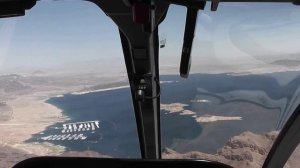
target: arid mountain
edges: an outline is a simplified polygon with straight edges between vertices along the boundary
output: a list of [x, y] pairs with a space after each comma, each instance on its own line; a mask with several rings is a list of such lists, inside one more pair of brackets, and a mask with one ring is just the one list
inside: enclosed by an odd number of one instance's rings
[[25, 83], [24, 82], [24, 77], [23, 77], [19, 75], [11, 74], [13, 75], [6, 75], [0, 76], [0, 90], [4, 91], [5, 92], [15, 92], [30, 89], [31, 87]]
[[[196, 151], [185, 153], [179, 153], [171, 149], [166, 148], [163, 152], [163, 158], [168, 159], [202, 159], [221, 162], [230, 165], [234, 167], [245, 168], [258, 168], [262, 167], [263, 163], [266, 158], [268, 153], [271, 147], [278, 134], [277, 130], [263, 135], [259, 135], [249, 132], [245, 132], [237, 136], [230, 138], [226, 145], [219, 150], [216, 154], [208, 154]], [[296, 159], [300, 152], [296, 152], [295, 157], [294, 154], [288, 162], [286, 168], [293, 167], [298, 167], [300, 161]], [[296, 149], [299, 150], [300, 148]]]
[[11, 107], [4, 102], [0, 102], [0, 122], [2, 121], [6, 121], [12, 119], [12, 114], [13, 112]]
[[37, 70], [33, 72], [32, 71], [32, 75], [33, 75], [37, 76], [44, 75], [47, 73], [41, 70]]
[[37, 75], [39, 76], [33, 75], [25, 76], [14, 74], [10, 74], [8, 75], [0, 75], [0, 90], [4, 90], [6, 92], [16, 92], [22, 90], [28, 90], [33, 89], [39, 87], [39, 88], [48, 87], [65, 87], [63, 88], [78, 86], [84, 86], [94, 90], [95, 89], [101, 89], [111, 85], [120, 86], [127, 85], [128, 83], [125, 77], [116, 78], [112, 77], [97, 76], [97, 74], [75, 74], [53, 75]]
[[105, 78], [97, 75], [98, 74], [75, 74], [53, 75], [30, 75], [26, 76], [14, 74], [10, 74], [8, 75], [0, 75], [0, 101], [6, 101], [9, 99], [13, 99], [22, 95], [30, 95], [33, 93], [49, 92], [62, 93], [67, 93], [77, 91], [91, 91], [107, 87], [122, 86], [127, 84], [125, 78], [118, 79], [108, 78], [110, 77]]

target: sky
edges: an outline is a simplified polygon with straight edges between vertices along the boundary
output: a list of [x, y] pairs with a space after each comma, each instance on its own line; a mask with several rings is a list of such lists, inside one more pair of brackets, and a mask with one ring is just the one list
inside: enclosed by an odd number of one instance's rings
[[[299, 6], [294, 6], [290, 4], [277, 4], [255, 3], [221, 3], [217, 12], [211, 12], [208, 7], [199, 15], [195, 38], [194, 38], [192, 69], [198, 66], [194, 65], [204, 66], [207, 69], [206, 65], [227, 65], [231, 66], [239, 64], [242, 65], [252, 63], [254, 64], [269, 63], [277, 59], [286, 59], [289, 54], [300, 54], [300, 34], [299, 30], [300, 26], [300, 10]], [[169, 31], [168, 27], [177, 27], [179, 24], [180, 30], [174, 29], [167, 38], [172, 38], [171, 42], [175, 41], [179, 44], [174, 44], [173, 50], [180, 54], [182, 39], [184, 28], [184, 23], [178, 23], [178, 20], [183, 20], [185, 16], [184, 11], [179, 14], [178, 10], [182, 10], [175, 7], [173, 10], [171, 7], [169, 18], [167, 17], [163, 25], [165, 29], [161, 28], [160, 31]], [[177, 62], [180, 62], [179, 54], [176, 54]], [[175, 35], [177, 30], [181, 35]], [[169, 55], [168, 52], [163, 55]]]
[[[29, 70], [48, 68], [60, 69], [59, 67], [78, 69], [101, 67], [103, 72], [106, 68], [119, 71], [126, 71], [117, 26], [94, 4], [84, 1], [47, 1], [39, 1], [31, 10], [26, 12], [26, 16], [23, 17], [0, 19], [0, 72]], [[200, 12], [192, 53], [193, 59], [192, 70], [199, 71], [208, 71], [211, 66], [221, 69], [227, 66], [240, 66], [250, 63], [254, 66], [263, 63], [269, 64], [280, 59], [294, 59], [295, 55], [300, 54], [300, 31], [300, 8], [291, 4], [249, 4], [225, 3], [220, 5], [217, 12], [209, 12], [209, 4], [205, 10]], [[175, 67], [179, 69], [180, 58], [182, 46], [184, 27], [186, 8], [172, 5], [165, 20], [159, 27], [160, 38], [166, 38], [166, 47], [160, 50], [160, 65], [166, 67]]]

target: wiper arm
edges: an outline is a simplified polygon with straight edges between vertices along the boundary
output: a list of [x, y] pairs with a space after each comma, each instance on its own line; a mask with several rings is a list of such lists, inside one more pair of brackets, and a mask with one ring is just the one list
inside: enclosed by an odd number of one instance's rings
[[205, 7], [206, 2], [204, 1], [202, 1], [198, 3], [200, 4], [200, 5], [196, 7], [192, 6], [187, 6], [187, 11], [185, 28], [184, 39], [181, 57], [180, 70], [180, 76], [184, 78], [187, 78], [189, 74], [191, 63], [191, 54], [194, 36], [197, 22], [198, 12], [199, 9], [203, 10]]
[[190, 70], [191, 62], [191, 55], [194, 36], [197, 22], [198, 12], [199, 10], [203, 10], [205, 8], [206, 2], [207, 1], [211, 2], [211, 11], [216, 11], [218, 7], [220, 2], [273, 2], [288, 3], [292, 3], [296, 5], [300, 5], [300, 0], [165, 0], [166, 2], [187, 7], [187, 11], [185, 28], [184, 39], [181, 56], [180, 69], [180, 76], [184, 78], [188, 78]]

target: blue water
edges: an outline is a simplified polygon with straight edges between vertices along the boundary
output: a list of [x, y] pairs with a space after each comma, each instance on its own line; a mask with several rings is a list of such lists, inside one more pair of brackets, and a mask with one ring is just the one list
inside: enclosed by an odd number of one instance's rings
[[[53, 97], [46, 102], [54, 105], [63, 110], [63, 114], [69, 117], [71, 119], [63, 123], [58, 123], [50, 126], [41, 134], [34, 135], [32, 139], [31, 139], [26, 142], [45, 142], [40, 138], [49, 135], [61, 135], [61, 129], [54, 129], [57, 128], [62, 128], [62, 124], [67, 123], [71, 123], [85, 121], [89, 121], [100, 120], [100, 129], [96, 129], [94, 133], [90, 131], [82, 132], [88, 138], [82, 141], [81, 140], [49, 141], [50, 143], [65, 146], [67, 150], [74, 151], [78, 151], [91, 150], [114, 157], [129, 158], [135, 158], [140, 157], [139, 145], [133, 107], [129, 88], [121, 89], [77, 95], [67, 94], [62, 97]], [[179, 116], [179, 114], [168, 114], [162, 113], [162, 120], [170, 126], [162, 128], [163, 140], [162, 147], [170, 146], [174, 137], [186, 139], [193, 139], [201, 133], [201, 127], [193, 118], [186, 116]], [[179, 132], [183, 132], [186, 126], [190, 126], [194, 127], [188, 131], [185, 131], [185, 135]], [[176, 133], [170, 133], [174, 130], [180, 131]], [[163, 84], [163, 86], [170, 85], [175, 85], [173, 84]], [[189, 98], [186, 98], [186, 102], [188, 102]], [[172, 123], [178, 123], [175, 125]]]
[[[162, 76], [162, 80], [169, 81], [178, 81], [178, 82], [162, 84], [161, 98], [161, 102], [165, 104], [177, 102], [190, 105], [186, 109], [201, 112], [202, 108], [197, 106], [193, 106], [191, 102], [197, 96], [210, 96], [212, 101], [217, 100], [220, 102], [217, 106], [228, 105], [233, 106], [232, 103], [241, 104], [246, 103], [258, 108], [263, 109], [262, 116], [258, 120], [256, 116], [257, 112], [226, 111], [222, 115], [235, 115], [243, 117], [243, 121], [227, 121], [214, 123], [210, 125], [197, 123], [191, 116], [184, 116], [177, 113], [167, 114], [163, 109], [161, 113], [162, 141], [162, 147], [176, 147], [175, 143], [179, 140], [196, 140], [205, 128], [214, 128], [215, 132], [213, 132], [204, 139], [199, 139], [199, 144], [188, 145], [183, 148], [178, 147], [177, 149], [183, 152], [191, 150], [198, 150], [206, 152], [213, 153], [220, 147], [225, 144], [229, 137], [239, 134], [244, 131], [265, 132], [276, 129], [277, 121], [266, 123], [262, 122], [268, 119], [276, 120], [284, 118], [287, 114], [283, 115], [284, 107], [276, 105], [269, 107], [264, 104], [264, 97], [259, 103], [250, 101], [242, 97], [229, 102], [218, 95], [238, 90], [255, 91], [264, 92], [269, 99], [276, 100], [286, 98], [287, 102], [291, 101], [294, 94], [300, 83], [300, 77], [296, 75], [295, 79], [282, 86], [276, 80], [282, 76], [290, 75], [294, 75], [299, 72], [287, 72], [264, 75], [255, 75], [233, 76], [225, 74], [209, 75], [211, 74], [199, 74], [191, 75], [188, 80], [182, 79], [177, 75]], [[94, 132], [88, 131], [83, 133], [88, 138], [84, 140], [58, 141], [48, 141], [54, 144], [65, 146], [67, 150], [78, 151], [91, 150], [115, 157], [128, 158], [133, 158], [140, 157], [138, 138], [130, 92], [130, 88], [91, 93], [80, 95], [75, 95], [67, 94], [62, 97], [55, 97], [48, 100], [47, 102], [54, 105], [63, 110], [64, 115], [68, 116], [70, 120], [64, 123], [99, 120], [101, 127]], [[54, 128], [61, 128], [63, 123], [57, 123], [48, 127], [42, 134], [38, 133], [26, 142], [44, 142], [39, 138], [49, 135], [58, 134], [62, 134], [60, 129]], [[197, 88], [205, 89], [207, 93], [200, 92]], [[212, 109], [211, 114], [218, 115]]]

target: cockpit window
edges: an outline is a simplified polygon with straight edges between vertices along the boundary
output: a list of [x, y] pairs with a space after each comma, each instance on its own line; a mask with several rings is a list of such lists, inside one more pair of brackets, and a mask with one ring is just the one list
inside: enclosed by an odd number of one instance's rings
[[39, 1], [24, 17], [0, 19], [0, 167], [9, 168], [20, 161], [30, 157], [39, 156], [78, 156], [103, 157], [140, 158], [139, 144], [131, 98], [121, 45], [119, 38], [117, 26], [94, 4], [82, 1]]
[[162, 39], [166, 38], [165, 46], [161, 48], [160, 55], [161, 72], [169, 75], [163, 75], [161, 80], [169, 82], [162, 84], [161, 105], [163, 158], [174, 159], [207, 159], [222, 162], [237, 167], [261, 167], [281, 129], [300, 102], [299, 97], [299, 90], [300, 80], [299, 75], [300, 61], [299, 57], [300, 50], [298, 46], [300, 35], [299, 31], [300, 21], [298, 8], [287, 4], [224, 3], [220, 5], [218, 11], [214, 13], [207, 9], [200, 13], [193, 46], [191, 71], [192, 75], [187, 79], [180, 78], [178, 74], [184, 29], [184, 23], [177, 21], [185, 19], [186, 8], [178, 6], [171, 6], [165, 21], [160, 27]]
[[[299, 96], [300, 76], [300, 50], [298, 46], [300, 37], [299, 29], [300, 23], [299, 9], [290, 4], [256, 3], [226, 3], [219, 6], [218, 12], [214, 13], [206, 9], [200, 13], [193, 47], [191, 73], [189, 79], [181, 79], [178, 74], [186, 8], [171, 5], [165, 20], [159, 27], [161, 98], [161, 131], [162, 157], [169, 159], [203, 159], [216, 161], [237, 167], [261, 167], [279, 133], [288, 119], [300, 102]], [[20, 161], [34, 156], [73, 156], [129, 158], [141, 158], [136, 122], [118, 29], [116, 25], [94, 4], [82, 1], [39, 1], [24, 17], [0, 19], [0, 166], [11, 167]]]

